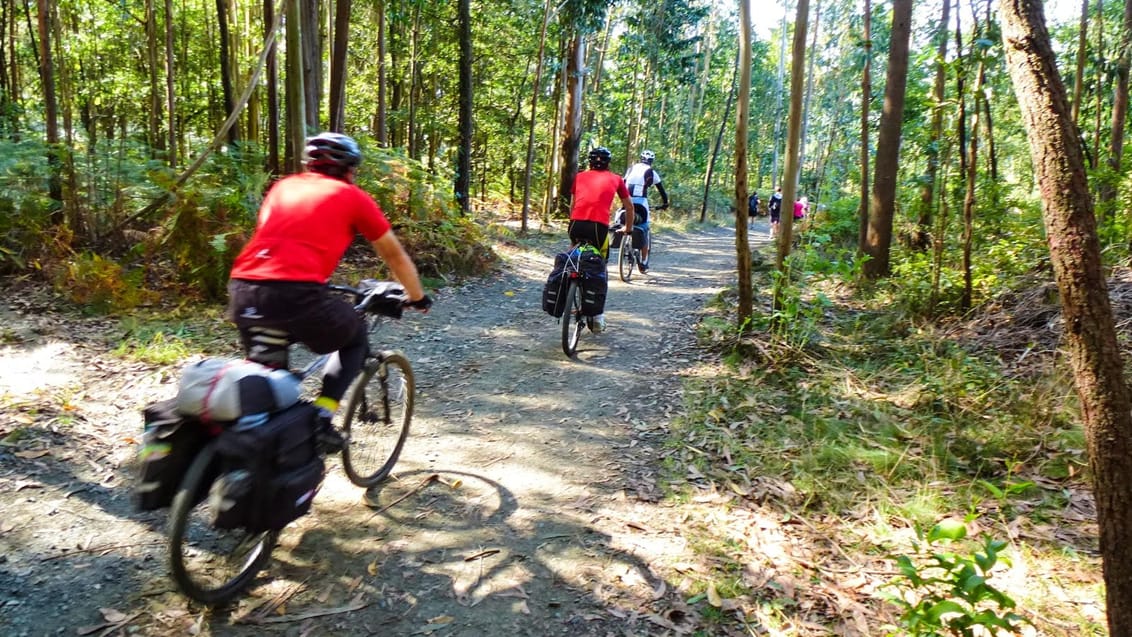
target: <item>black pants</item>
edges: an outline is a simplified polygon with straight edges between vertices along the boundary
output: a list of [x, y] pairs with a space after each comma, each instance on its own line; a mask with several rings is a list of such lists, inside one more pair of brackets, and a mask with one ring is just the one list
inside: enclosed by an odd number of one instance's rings
[[287, 349], [291, 342], [301, 343], [317, 354], [336, 353], [324, 368], [322, 395], [339, 402], [362, 367], [368, 346], [363, 320], [345, 299], [330, 294], [326, 285], [303, 282], [233, 280], [228, 285], [230, 297], [228, 316], [238, 327], [246, 356], [251, 360], [274, 367], [288, 367]]

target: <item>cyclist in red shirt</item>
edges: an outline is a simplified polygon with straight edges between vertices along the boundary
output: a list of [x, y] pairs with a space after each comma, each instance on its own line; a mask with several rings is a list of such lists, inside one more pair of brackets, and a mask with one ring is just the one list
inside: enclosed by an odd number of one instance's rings
[[619, 197], [626, 212], [624, 232], [631, 233], [633, 225], [633, 207], [627, 186], [621, 176], [608, 170], [611, 154], [604, 146], [590, 150], [588, 157], [590, 170], [577, 173], [573, 188], [573, 202], [568, 230], [571, 241], [576, 244], [583, 240], [600, 249], [608, 258], [608, 232], [612, 202], [615, 195]]
[[[623, 233], [631, 233], [633, 228], [634, 210], [627, 186], [621, 176], [608, 170], [611, 154], [607, 148], [599, 147], [590, 151], [588, 157], [590, 170], [578, 173], [574, 181], [572, 206], [568, 231], [572, 244], [578, 244], [583, 240], [600, 249], [607, 261], [609, 252], [608, 235], [611, 207], [615, 195], [620, 198], [625, 213]], [[591, 328], [594, 332], [601, 332], [606, 328], [604, 315], [594, 316]]]
[[347, 389], [361, 369], [368, 344], [363, 321], [346, 299], [330, 294], [326, 285], [342, 256], [357, 234], [366, 237], [410, 298], [408, 306], [426, 313], [433, 302], [423, 288], [416, 268], [376, 202], [354, 182], [362, 154], [354, 139], [338, 133], [323, 133], [308, 139], [303, 154], [305, 172], [284, 177], [272, 186], [259, 209], [256, 231], [234, 262], [229, 281], [229, 318], [236, 323], [248, 358], [272, 366], [286, 366], [288, 341], [300, 342], [317, 354], [337, 352], [326, 367], [321, 394], [316, 400], [324, 425], [318, 439], [328, 451], [339, 451], [345, 444], [341, 436], [329, 423]]

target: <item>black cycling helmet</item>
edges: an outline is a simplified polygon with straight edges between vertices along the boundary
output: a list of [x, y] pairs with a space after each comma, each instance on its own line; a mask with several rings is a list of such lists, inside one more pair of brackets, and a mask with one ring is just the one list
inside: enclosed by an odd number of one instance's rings
[[650, 150], [643, 150], [640, 155], [640, 160], [645, 163], [652, 164], [655, 159], [655, 153]]
[[611, 160], [611, 153], [606, 147], [598, 147], [591, 150], [588, 155], [589, 165], [590, 169], [607, 170]]
[[344, 134], [329, 132], [324, 132], [307, 139], [302, 158], [304, 166], [309, 170], [335, 176], [344, 175], [348, 169], [355, 167], [361, 162], [361, 151], [355, 140]]

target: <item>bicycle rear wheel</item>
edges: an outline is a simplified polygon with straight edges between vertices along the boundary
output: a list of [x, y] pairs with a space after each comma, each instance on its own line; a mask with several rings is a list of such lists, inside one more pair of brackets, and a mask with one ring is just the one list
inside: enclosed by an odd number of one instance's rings
[[619, 257], [619, 274], [622, 281], [628, 283], [631, 279], [635, 264], [634, 253], [631, 234], [626, 234], [622, 240]]
[[565, 354], [571, 358], [575, 355], [580, 334], [585, 326], [585, 318], [581, 310], [581, 296], [577, 280], [571, 280], [566, 296], [566, 302], [565, 310], [561, 319], [562, 325], [562, 347]]
[[389, 475], [400, 455], [408, 434], [414, 405], [415, 385], [413, 373], [408, 359], [400, 352], [384, 351], [376, 358], [369, 360], [351, 393], [343, 426], [349, 443], [343, 453], [343, 467], [349, 479], [357, 486], [366, 487], [374, 486]]
[[196, 601], [210, 605], [221, 604], [233, 598], [246, 588], [267, 563], [279, 533], [272, 531], [253, 533], [241, 530], [216, 529], [211, 525], [207, 493], [217, 474], [215, 445], [212, 441], [200, 451], [184, 477], [172, 504], [169, 517], [169, 561], [172, 578], [183, 593]]

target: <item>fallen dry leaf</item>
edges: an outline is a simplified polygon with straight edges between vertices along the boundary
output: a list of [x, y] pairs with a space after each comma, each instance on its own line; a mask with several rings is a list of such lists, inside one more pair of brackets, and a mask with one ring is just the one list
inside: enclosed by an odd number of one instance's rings
[[124, 621], [127, 617], [127, 615], [115, 609], [107, 608], [103, 608], [99, 610], [107, 622], [116, 623]]
[[46, 449], [40, 449], [38, 450], [33, 450], [19, 451], [14, 453], [15, 456], [25, 459], [36, 459], [46, 455], [50, 455], [50, 451]]
[[714, 582], [708, 584], [707, 595], [707, 601], [714, 607], [719, 608], [723, 606], [723, 601], [716, 588]]
[[454, 618], [448, 615], [442, 615], [430, 619], [426, 622], [429, 624], [446, 624], [454, 621]]

